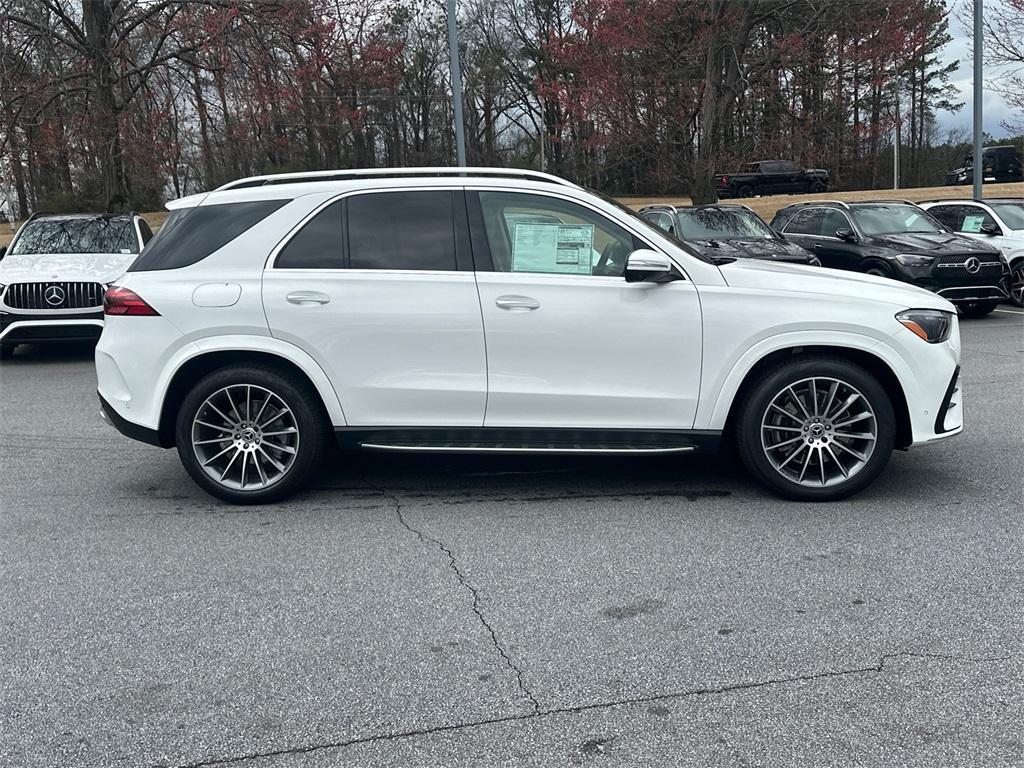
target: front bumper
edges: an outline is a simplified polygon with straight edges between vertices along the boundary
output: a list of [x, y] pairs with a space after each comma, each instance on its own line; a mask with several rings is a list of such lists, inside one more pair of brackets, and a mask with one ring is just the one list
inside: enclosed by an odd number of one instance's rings
[[67, 341], [97, 341], [103, 329], [104, 317], [102, 310], [80, 312], [61, 312], [47, 313], [43, 312], [21, 313], [0, 310], [0, 341], [6, 344], [35, 343], [43, 343]]

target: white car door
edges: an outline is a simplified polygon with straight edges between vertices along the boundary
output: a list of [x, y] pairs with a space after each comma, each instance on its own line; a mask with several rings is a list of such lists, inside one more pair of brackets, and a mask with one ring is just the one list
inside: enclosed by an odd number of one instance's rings
[[650, 246], [596, 209], [556, 195], [510, 191], [468, 191], [473, 247], [487, 344], [488, 396], [485, 425], [489, 427], [518, 427], [618, 429], [689, 429], [693, 426], [700, 384], [702, 337], [700, 304], [694, 285], [687, 278], [665, 283], [627, 283], [622, 276], [626, 256], [635, 248]]
[[271, 257], [263, 277], [263, 299], [271, 334], [301, 347], [320, 364], [336, 388], [349, 426], [454, 426], [481, 427], [486, 398], [486, 364], [481, 313], [472, 267], [464, 197], [462, 190], [417, 188], [408, 190], [354, 193], [328, 203], [313, 213]]

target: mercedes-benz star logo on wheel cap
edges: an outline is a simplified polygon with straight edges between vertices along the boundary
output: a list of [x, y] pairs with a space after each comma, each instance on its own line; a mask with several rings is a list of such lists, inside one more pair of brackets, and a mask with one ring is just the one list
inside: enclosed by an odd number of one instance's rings
[[44, 291], [44, 298], [49, 305], [54, 306], [58, 306], [62, 304], [66, 297], [65, 291], [60, 286], [51, 285]]
[[980, 270], [981, 266], [980, 260], [975, 257], [969, 257], [964, 263], [964, 267], [968, 273], [972, 274], [976, 273]]

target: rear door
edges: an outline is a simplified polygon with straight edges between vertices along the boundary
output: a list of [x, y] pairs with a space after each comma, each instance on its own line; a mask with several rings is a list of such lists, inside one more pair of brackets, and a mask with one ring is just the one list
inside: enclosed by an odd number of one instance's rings
[[486, 333], [489, 387], [485, 424], [489, 427], [511, 427], [641, 429], [692, 429], [699, 390], [702, 344], [701, 312], [696, 289], [688, 279], [665, 283], [627, 283], [622, 275], [626, 257], [637, 247], [648, 247], [639, 237], [594, 208], [558, 195], [535, 192], [484, 190], [468, 193], [477, 277]]
[[481, 311], [472, 269], [464, 194], [461, 190], [417, 188], [354, 193], [326, 203], [308, 217], [273, 253], [263, 276], [263, 299], [272, 335], [301, 347], [319, 363], [336, 387], [349, 426], [482, 426], [486, 396], [486, 365]]

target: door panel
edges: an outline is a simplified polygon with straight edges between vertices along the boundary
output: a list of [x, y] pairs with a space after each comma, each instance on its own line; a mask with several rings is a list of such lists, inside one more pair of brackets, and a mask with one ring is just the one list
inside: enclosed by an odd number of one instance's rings
[[[321, 365], [335, 387], [350, 426], [482, 426], [486, 396], [486, 365], [480, 307], [474, 280], [471, 272], [347, 270], [325, 271], [267, 270], [263, 284], [264, 304], [272, 335], [301, 347]], [[292, 302], [287, 297], [312, 293], [326, 295], [328, 302]]]
[[[699, 394], [702, 334], [700, 309], [696, 290], [690, 282], [682, 280], [663, 284], [625, 282], [623, 278], [488, 272], [477, 273], [487, 344], [489, 390], [485, 426], [680, 429], [692, 428]], [[502, 308], [502, 297], [529, 298], [536, 306], [531, 309]]]

